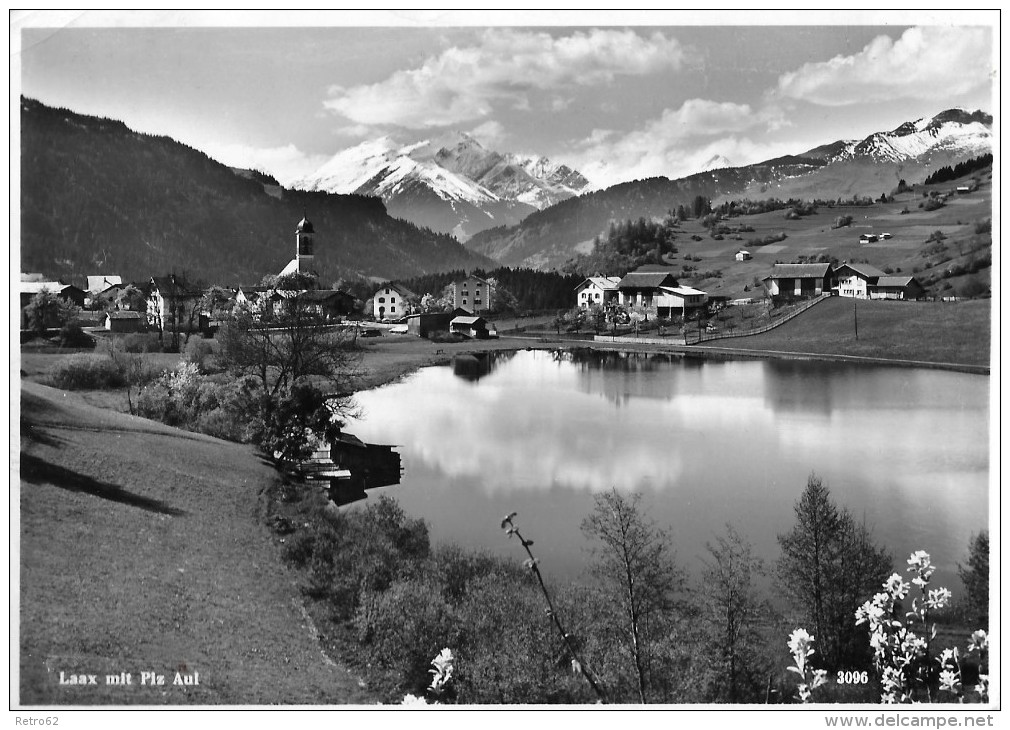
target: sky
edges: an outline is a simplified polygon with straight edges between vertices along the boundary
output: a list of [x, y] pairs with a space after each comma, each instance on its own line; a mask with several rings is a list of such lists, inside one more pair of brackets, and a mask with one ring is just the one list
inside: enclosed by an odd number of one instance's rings
[[700, 170], [717, 154], [740, 166], [843, 139], [857, 139], [955, 106], [996, 112], [998, 14], [990, 12], [919, 12], [541, 12], [244, 12], [11, 12], [12, 111], [17, 91], [46, 104], [120, 120], [137, 131], [167, 135], [230, 165], [265, 170], [285, 183], [310, 174], [340, 150], [386, 135], [405, 144], [462, 130], [496, 151], [543, 155], [581, 171], [597, 187], [659, 175], [675, 178]]

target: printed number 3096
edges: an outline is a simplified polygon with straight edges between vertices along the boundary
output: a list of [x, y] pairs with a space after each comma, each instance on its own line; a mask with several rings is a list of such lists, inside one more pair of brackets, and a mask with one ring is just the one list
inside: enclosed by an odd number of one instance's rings
[[866, 684], [868, 681], [868, 671], [863, 671], [859, 672], [855, 671], [837, 671], [837, 682], [840, 684]]

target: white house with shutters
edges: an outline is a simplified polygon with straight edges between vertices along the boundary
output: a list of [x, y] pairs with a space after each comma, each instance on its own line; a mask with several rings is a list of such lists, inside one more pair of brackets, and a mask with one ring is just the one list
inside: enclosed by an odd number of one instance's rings
[[400, 319], [410, 313], [410, 305], [408, 300], [415, 296], [413, 292], [407, 288], [394, 282], [389, 282], [378, 289], [372, 297], [373, 307], [373, 315], [376, 320], [391, 319]]
[[594, 305], [604, 305], [611, 301], [617, 301], [619, 297], [618, 284], [622, 281], [620, 277], [597, 276], [587, 278], [575, 288], [576, 307], [588, 308]]

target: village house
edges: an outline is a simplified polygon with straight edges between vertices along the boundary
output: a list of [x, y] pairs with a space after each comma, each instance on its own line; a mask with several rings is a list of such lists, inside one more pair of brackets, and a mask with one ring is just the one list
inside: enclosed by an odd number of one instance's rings
[[450, 331], [454, 333], [461, 334], [474, 339], [487, 339], [489, 335], [488, 325], [486, 321], [483, 317], [475, 316], [456, 316], [450, 323]]
[[414, 298], [415, 294], [410, 290], [402, 285], [394, 282], [390, 282], [381, 287], [375, 293], [372, 298], [373, 306], [373, 315], [376, 320], [391, 319], [399, 319], [410, 314], [410, 305], [408, 300]]
[[[37, 294], [44, 290], [52, 293], [57, 297], [67, 303], [79, 307], [83, 307], [85, 302], [85, 292], [78, 287], [57, 281], [36, 280], [30, 281], [21, 280], [20, 286], [21, 329], [28, 327], [27, 318], [24, 311], [27, 306]], [[53, 313], [53, 322], [47, 322], [47, 326], [56, 326], [55, 313]]]
[[490, 290], [490, 284], [485, 280], [475, 276], [470, 276], [453, 282], [453, 308], [462, 308], [473, 314], [489, 310], [491, 297]]
[[147, 303], [147, 313], [148, 323], [162, 333], [170, 328], [176, 331], [188, 331], [196, 328], [198, 324], [198, 312], [203, 293], [180, 277], [172, 274], [167, 276], [152, 277], [149, 284], [150, 288]]
[[664, 287], [671, 289], [678, 287], [678, 282], [671, 271], [667, 270], [651, 271], [638, 270], [627, 274], [621, 279], [618, 285], [620, 304], [629, 307], [636, 307], [650, 310], [656, 307], [656, 299], [663, 294], [662, 289]]
[[270, 286], [239, 286], [235, 296], [236, 307], [247, 309], [255, 317], [272, 317], [283, 298]]
[[575, 288], [577, 307], [588, 308], [594, 305], [605, 305], [619, 299], [619, 293], [618, 286], [621, 281], [620, 277], [597, 276], [587, 278]]
[[881, 276], [870, 290], [870, 299], [904, 300], [914, 301], [925, 295], [925, 289], [913, 276]]
[[874, 234], [865, 233], [860, 235], [859, 240], [859, 244], [866, 244], [875, 242], [878, 240], [878, 236]]
[[309, 310], [326, 319], [338, 319], [354, 312], [354, 297], [348, 293], [337, 290], [306, 290], [298, 295], [299, 301], [305, 304]]
[[87, 275], [87, 292], [93, 296], [97, 295], [114, 286], [123, 284], [122, 277], [117, 275]]
[[774, 298], [800, 298], [817, 296], [832, 291], [832, 269], [830, 263], [821, 263], [807, 264], [775, 264], [771, 274], [763, 279], [762, 282], [768, 296]]
[[690, 310], [695, 310], [706, 306], [709, 297], [706, 292], [686, 286], [679, 286], [675, 287], [660, 287], [660, 292], [654, 299], [657, 317], [672, 317], [679, 314], [686, 314]]
[[750, 252], [746, 250], [739, 250], [735, 255], [735, 261], [744, 261], [751, 260], [752, 256]]
[[143, 331], [146, 326], [146, 318], [143, 313], [125, 310], [120, 311], [111, 311], [106, 313], [105, 322], [105, 329], [110, 332], [115, 333], [130, 333]]
[[876, 285], [879, 278], [885, 276], [885, 273], [868, 264], [862, 263], [847, 263], [839, 266], [834, 272], [835, 282], [832, 287], [839, 296], [866, 299], [870, 298], [871, 288]]

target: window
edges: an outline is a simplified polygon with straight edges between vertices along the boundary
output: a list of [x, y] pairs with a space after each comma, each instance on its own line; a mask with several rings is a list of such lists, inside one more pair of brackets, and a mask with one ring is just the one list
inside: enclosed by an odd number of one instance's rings
[[389, 301], [390, 301], [391, 304], [395, 303], [395, 297], [390, 297]]
[[380, 304], [385, 303], [385, 299], [384, 297], [380, 297], [379, 296], [378, 301]]
[[387, 289], [385, 289], [385, 293], [388, 294], [390, 293], [390, 291], [387, 287]]
[[395, 308], [395, 306], [391, 306], [390, 309], [390, 311], [391, 313], [396, 311]]
[[467, 304], [467, 300], [465, 297], [462, 301], [462, 304], [465, 305]]

